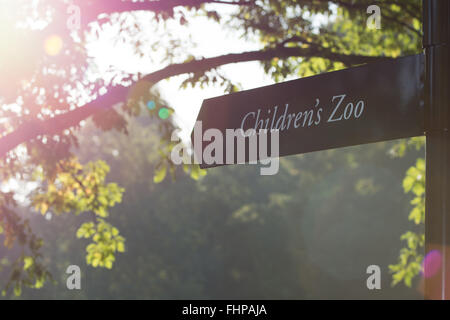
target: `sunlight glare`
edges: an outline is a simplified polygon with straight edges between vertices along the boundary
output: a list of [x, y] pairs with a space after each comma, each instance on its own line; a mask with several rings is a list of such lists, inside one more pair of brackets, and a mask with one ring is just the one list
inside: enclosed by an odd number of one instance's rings
[[56, 56], [62, 51], [63, 45], [63, 41], [61, 37], [57, 35], [52, 35], [45, 40], [45, 52], [50, 56]]

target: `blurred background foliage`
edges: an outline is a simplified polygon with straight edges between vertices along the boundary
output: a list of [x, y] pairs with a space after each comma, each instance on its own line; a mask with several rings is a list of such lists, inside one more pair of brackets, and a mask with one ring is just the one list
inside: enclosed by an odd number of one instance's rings
[[[400, 235], [411, 229], [407, 222], [411, 197], [404, 194], [401, 182], [407, 169], [415, 164], [420, 151], [412, 150], [399, 160], [389, 155], [402, 141], [379, 143], [283, 158], [279, 173], [274, 176], [260, 176], [258, 167], [241, 165], [211, 169], [206, 176], [196, 181], [182, 174], [179, 167], [176, 180], [166, 179], [158, 185], [153, 182], [154, 167], [159, 158], [157, 152], [158, 130], [145, 116], [131, 120], [128, 137], [115, 132], [103, 132], [91, 124], [84, 127], [81, 143], [85, 140], [94, 141], [93, 148], [80, 149], [77, 153], [82, 162], [102, 158], [110, 164], [109, 180], [118, 181], [126, 191], [122, 202], [111, 209], [111, 223], [117, 226], [126, 240], [125, 253], [118, 257], [111, 271], [87, 267], [83, 251], [87, 241], [77, 242], [75, 233], [84, 220], [77, 216], [52, 216], [50, 220], [34, 215], [30, 222], [45, 240], [43, 254], [58, 285], [50, 284], [39, 290], [26, 289], [21, 298], [61, 298], [190, 299], [220, 299], [385, 298], [422, 298], [417, 288], [392, 287], [388, 265], [395, 261], [402, 246]], [[66, 268], [70, 263], [82, 266], [82, 291], [70, 291], [65, 288]], [[380, 265], [382, 272], [382, 290], [369, 291], [366, 287], [366, 267], [372, 264]]]

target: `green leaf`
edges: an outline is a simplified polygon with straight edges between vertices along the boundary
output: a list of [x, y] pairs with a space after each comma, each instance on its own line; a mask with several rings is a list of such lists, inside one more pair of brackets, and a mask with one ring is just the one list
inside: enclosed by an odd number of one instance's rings
[[35, 289], [38, 289], [43, 287], [45, 280], [45, 278], [43, 277], [39, 277], [41, 278], [37, 278], [35, 283], [34, 286]]
[[14, 292], [15, 296], [20, 296], [22, 292], [22, 289], [20, 284], [18, 283], [17, 283], [14, 288]]
[[408, 176], [404, 178], [403, 182], [403, 186], [405, 193], [410, 191], [413, 186], [415, 179], [413, 177], [409, 176]]
[[84, 228], [82, 227], [81, 227], [77, 230], [76, 235], [77, 238], [81, 238], [85, 236], [86, 232]]
[[154, 183], [159, 183], [163, 181], [165, 177], [167, 172], [167, 168], [166, 165], [162, 164], [156, 169], [156, 171], [154, 177]]
[[417, 158], [416, 167], [423, 172], [425, 172], [425, 160], [423, 158], [419, 158], [418, 160]]
[[34, 261], [32, 257], [27, 256], [27, 257], [24, 258], [24, 270], [26, 270], [30, 268], [33, 264]]
[[422, 214], [420, 209], [416, 207], [414, 207], [409, 216], [408, 219], [414, 221], [415, 224], [419, 224], [421, 222]]
[[100, 259], [96, 258], [92, 260], [92, 266], [94, 267], [98, 267], [100, 263]]
[[419, 196], [425, 193], [425, 188], [423, 184], [419, 183], [415, 183], [413, 188], [412, 190], [415, 195]]
[[191, 178], [195, 180], [197, 180], [201, 177], [206, 175], [207, 173], [207, 171], [203, 169], [202, 170], [198, 164], [191, 166]]

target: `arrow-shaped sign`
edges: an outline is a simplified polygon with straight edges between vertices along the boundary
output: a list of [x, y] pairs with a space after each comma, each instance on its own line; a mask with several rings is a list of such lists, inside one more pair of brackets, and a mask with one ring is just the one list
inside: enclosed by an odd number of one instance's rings
[[[192, 134], [194, 146], [200, 142], [203, 148], [197, 148], [197, 153], [204, 150], [213, 139], [199, 139], [207, 129], [218, 129], [225, 137], [226, 129], [259, 130], [279, 130], [279, 155], [282, 156], [334, 148], [408, 137], [424, 135], [423, 75], [424, 56], [419, 54], [381, 62], [286, 82], [209, 99], [204, 101], [197, 120], [201, 122], [201, 135]], [[215, 166], [227, 163], [225, 143], [223, 143], [223, 161], [218, 163], [201, 163], [202, 168]]]

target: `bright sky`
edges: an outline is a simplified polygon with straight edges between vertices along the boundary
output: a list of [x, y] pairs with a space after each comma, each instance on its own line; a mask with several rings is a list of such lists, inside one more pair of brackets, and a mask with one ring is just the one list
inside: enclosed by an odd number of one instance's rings
[[[260, 49], [260, 45], [238, 38], [238, 35], [227, 32], [220, 26], [216, 23], [203, 18], [195, 20], [191, 26], [193, 39], [198, 45], [198, 52], [207, 57], [218, 56], [225, 53], [237, 53], [245, 51], [256, 50]], [[176, 109], [178, 115], [179, 125], [190, 134], [203, 100], [212, 97], [224, 94], [223, 88], [217, 87], [191, 88], [181, 91], [178, 88], [183, 77], [177, 77], [177, 79], [163, 82], [161, 86], [165, 97]], [[246, 63], [231, 64], [221, 67], [221, 71], [233, 81], [240, 84], [243, 89], [249, 89], [273, 83], [274, 82], [263, 70], [259, 62], [250, 62]]]
[[[188, 26], [182, 27], [175, 21], [169, 22], [167, 27], [163, 27], [159, 30], [172, 30], [172, 37], [183, 40], [191, 38], [196, 47], [188, 49], [185, 53], [203, 57], [212, 57], [230, 53], [235, 53], [263, 49], [259, 42], [241, 38], [240, 34], [222, 23], [217, 23], [205, 17], [190, 18]], [[148, 56], [143, 60], [139, 61], [133, 55], [134, 47], [121, 44], [117, 47], [111, 39], [119, 33], [118, 24], [112, 24], [101, 33], [101, 38], [92, 43], [92, 53], [96, 56], [99, 69], [104, 71], [108, 70], [111, 65], [120, 70], [147, 73], [158, 70], [167, 65], [167, 63], [158, 63], [164, 52], [150, 51], [154, 61], [148, 61]], [[175, 119], [182, 130], [182, 137], [188, 140], [203, 100], [224, 94], [224, 89], [218, 86], [210, 86], [203, 88], [197, 88], [179, 89], [180, 84], [187, 76], [179, 76], [160, 82], [159, 87], [162, 95], [176, 111]], [[258, 61], [226, 65], [219, 68], [220, 72], [236, 83], [241, 85], [242, 90], [250, 89], [275, 83], [265, 72]], [[142, 37], [150, 42], [155, 40], [154, 28], [153, 13], [141, 12], [137, 15], [140, 19], [139, 23], [148, 31]], [[208, 4], [206, 8], [216, 10], [226, 19], [227, 15], [238, 9], [234, 5]], [[326, 17], [316, 14], [313, 18], [315, 28], [326, 21]]]
[[[262, 48], [259, 43], [241, 39], [240, 35], [215, 22], [204, 17], [191, 18], [188, 27], [181, 27], [176, 24], [169, 25], [169, 29], [173, 30], [173, 34], [176, 38], [185, 39], [191, 37], [193, 42], [198, 45], [194, 48], [189, 48], [189, 52], [197, 56], [212, 57], [230, 53], [237, 53], [245, 51], [256, 50]], [[162, 95], [176, 111], [176, 121], [181, 128], [183, 137], [189, 136], [202, 103], [204, 99], [224, 94], [223, 88], [216, 86], [209, 86], [202, 89], [196, 88], [180, 89], [179, 86], [186, 76], [179, 76], [160, 82], [159, 86]], [[94, 56], [98, 58], [97, 63], [100, 71], [106, 71], [112, 64], [116, 69], [145, 73], [158, 70], [167, 64], [158, 63], [163, 52], [153, 53], [155, 61], [149, 62], [147, 57], [145, 61], [138, 61], [133, 55], [132, 47], [121, 45], [116, 47], [111, 39], [118, 33], [117, 26], [112, 25], [102, 32], [101, 38], [93, 43], [90, 47]], [[220, 69], [222, 73], [241, 85], [243, 90], [274, 83], [272, 79], [266, 75], [258, 62], [249, 62], [223, 66]], [[220, 12], [230, 12], [235, 9], [228, 5], [216, 5], [216, 9]], [[144, 26], [148, 23], [148, 30], [152, 30], [151, 24], [148, 20], [149, 13], [142, 13], [142, 22]], [[144, 37], [151, 41], [151, 32]]]

